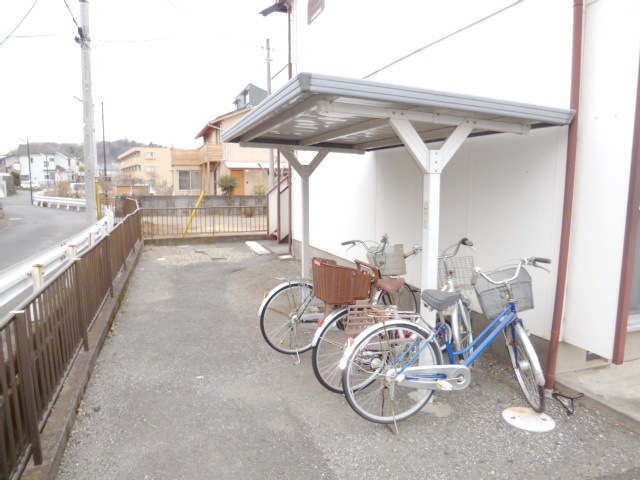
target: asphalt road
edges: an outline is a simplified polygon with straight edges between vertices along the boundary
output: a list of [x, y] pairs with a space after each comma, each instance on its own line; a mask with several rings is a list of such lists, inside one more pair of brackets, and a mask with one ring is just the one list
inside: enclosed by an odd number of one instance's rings
[[30, 195], [28, 190], [18, 190], [16, 195], [0, 199], [6, 216], [5, 220], [0, 220], [0, 271], [5, 269], [42, 251], [68, 238], [84, 229], [86, 225], [85, 212], [67, 211], [63, 209], [37, 207], [30, 204]]
[[296, 276], [300, 263], [281, 261], [272, 255], [256, 256], [242, 243], [200, 247], [146, 247], [110, 335], [102, 350], [82, 404], [58, 476], [58, 480], [156, 479], [395, 479], [635, 479], [640, 478], [640, 438], [632, 432], [581, 406], [570, 417], [556, 401], [550, 399], [547, 411], [557, 425], [550, 433], [531, 433], [510, 427], [500, 416], [504, 408], [527, 405], [511, 371], [495, 360], [485, 358], [474, 367], [471, 385], [461, 392], [438, 392], [423, 412], [400, 424], [397, 438], [384, 426], [370, 423], [353, 413], [343, 397], [323, 389], [313, 376], [309, 353], [301, 355], [300, 363], [269, 348], [260, 335], [256, 314], [264, 292], [279, 283], [275, 276]]

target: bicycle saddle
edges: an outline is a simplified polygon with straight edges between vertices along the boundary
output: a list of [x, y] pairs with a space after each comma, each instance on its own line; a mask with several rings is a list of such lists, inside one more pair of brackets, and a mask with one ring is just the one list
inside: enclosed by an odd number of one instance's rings
[[377, 287], [386, 292], [392, 294], [398, 291], [406, 282], [404, 278], [385, 278], [383, 279], [378, 279], [376, 283]]
[[457, 301], [463, 297], [461, 293], [455, 292], [448, 292], [437, 290], [427, 289], [422, 291], [421, 297], [422, 301], [432, 308], [438, 311], [442, 311], [454, 305]]

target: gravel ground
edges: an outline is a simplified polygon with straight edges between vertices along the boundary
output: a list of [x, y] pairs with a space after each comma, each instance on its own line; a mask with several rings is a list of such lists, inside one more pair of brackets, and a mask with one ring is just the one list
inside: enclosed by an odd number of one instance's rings
[[298, 262], [278, 260], [274, 255], [256, 256], [242, 243], [200, 247], [146, 247], [111, 334], [102, 351], [77, 418], [57, 479], [215, 479], [219, 478], [380, 479], [426, 478], [533, 479], [640, 479], [640, 442], [637, 435], [580, 406], [572, 417], [554, 400], [548, 400], [547, 413], [556, 421], [556, 429], [548, 433], [530, 433], [508, 426], [500, 415], [505, 408], [526, 405], [512, 372], [495, 360], [484, 358], [475, 366], [471, 387], [459, 392], [436, 392], [434, 402], [413, 418], [399, 424], [398, 438], [385, 426], [369, 423], [355, 414], [343, 398], [320, 387], [312, 372], [309, 353], [303, 354], [299, 363], [270, 349], [262, 339], [256, 316], [264, 292], [279, 283], [274, 277], [295, 276], [299, 270]]

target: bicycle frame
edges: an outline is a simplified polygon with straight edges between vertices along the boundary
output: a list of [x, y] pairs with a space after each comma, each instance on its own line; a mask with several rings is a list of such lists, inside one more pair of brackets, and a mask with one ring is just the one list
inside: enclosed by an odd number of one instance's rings
[[[463, 355], [473, 349], [473, 353], [466, 359], [462, 365], [466, 367], [472, 366], [475, 360], [491, 345], [498, 335], [515, 322], [522, 322], [517, 316], [517, 308], [515, 302], [508, 305], [481, 333], [471, 344], [467, 349], [460, 351], [454, 351], [451, 343], [446, 334], [447, 324], [441, 323], [437, 326], [430, 337], [425, 341], [423, 346], [417, 351], [409, 361], [398, 373], [398, 375], [403, 374], [404, 370], [412, 365], [420, 356], [420, 355], [437, 336], [445, 335], [445, 345], [449, 360], [451, 364], [456, 364], [456, 357]], [[430, 378], [445, 378], [445, 375], [412, 375], [407, 379]], [[399, 357], [394, 363], [401, 361], [407, 354], [413, 350], [412, 348]]]

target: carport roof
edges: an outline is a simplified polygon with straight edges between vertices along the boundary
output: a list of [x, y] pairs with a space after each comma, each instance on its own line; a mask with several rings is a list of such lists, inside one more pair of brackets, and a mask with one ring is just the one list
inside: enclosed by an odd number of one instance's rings
[[428, 143], [446, 140], [457, 126], [473, 127], [472, 136], [506, 132], [524, 134], [532, 128], [570, 124], [575, 111], [509, 101], [350, 78], [346, 78], [310, 73], [301, 73], [292, 79], [276, 93], [268, 97], [222, 136], [224, 142], [239, 143], [243, 146], [297, 150], [334, 151], [356, 153], [405, 145], [389, 122], [389, 119], [403, 119], [411, 122], [422, 140]]

